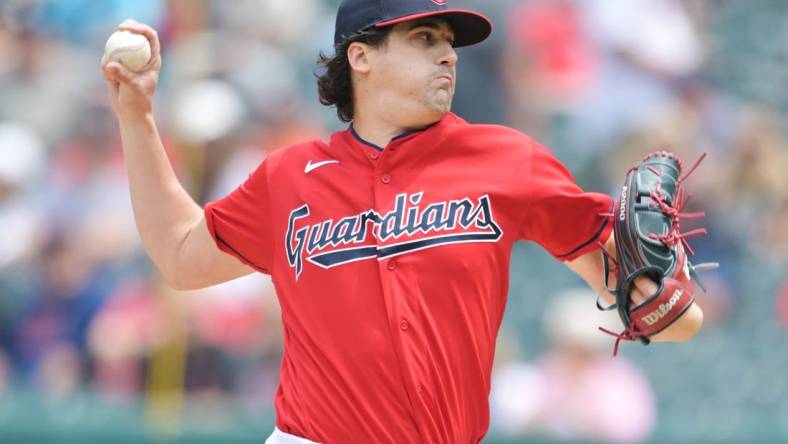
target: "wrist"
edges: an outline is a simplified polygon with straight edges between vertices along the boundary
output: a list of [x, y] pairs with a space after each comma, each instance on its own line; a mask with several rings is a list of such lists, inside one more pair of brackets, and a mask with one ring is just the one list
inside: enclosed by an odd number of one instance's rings
[[126, 112], [121, 112], [117, 113], [117, 117], [120, 127], [132, 125], [147, 124], [154, 122], [153, 112], [152, 109], [144, 111]]

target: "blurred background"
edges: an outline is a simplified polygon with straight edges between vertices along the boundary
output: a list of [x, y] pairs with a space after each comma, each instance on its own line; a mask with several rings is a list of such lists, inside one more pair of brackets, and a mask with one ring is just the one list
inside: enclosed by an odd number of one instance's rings
[[[237, 186], [267, 153], [293, 142], [322, 137], [342, 128], [333, 110], [318, 105], [314, 76], [317, 51], [330, 51], [336, 0], [0, 0], [0, 443], [262, 443], [273, 427], [272, 401], [282, 349], [278, 306], [269, 278], [260, 274], [194, 293], [168, 290], [146, 257], [134, 227], [118, 132], [98, 66], [104, 43], [119, 22], [130, 17], [154, 26], [161, 35], [164, 61], [155, 113], [169, 154], [183, 184], [200, 204], [223, 196]], [[697, 261], [718, 260], [722, 268], [704, 275], [708, 293], [697, 296], [707, 316], [703, 331], [690, 344], [624, 345], [621, 357], [611, 359], [613, 340], [595, 329], [619, 321], [594, 309], [594, 298], [568, 270], [533, 245], [518, 244], [513, 254], [510, 297], [496, 359], [489, 442], [739, 443], [788, 441], [788, 278], [788, 138], [788, 3], [784, 0], [455, 0], [451, 6], [478, 8], [497, 24], [491, 40], [461, 51], [455, 111], [473, 123], [506, 123], [550, 146], [586, 189], [616, 194], [626, 168], [652, 149], [670, 149], [692, 163], [704, 150], [710, 155], [686, 184], [694, 196], [690, 208], [707, 210], [708, 237], [693, 239]]]

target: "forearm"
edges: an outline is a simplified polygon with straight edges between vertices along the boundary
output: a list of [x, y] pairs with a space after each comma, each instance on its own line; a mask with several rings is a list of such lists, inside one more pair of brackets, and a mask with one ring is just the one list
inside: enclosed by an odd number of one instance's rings
[[[598, 249], [573, 261], [566, 264], [568, 267], [584, 279], [589, 286], [609, 304], [616, 302], [615, 297], [605, 290], [602, 255]], [[697, 303], [693, 303], [684, 314], [664, 330], [650, 338], [654, 342], [682, 342], [691, 339], [701, 328], [703, 321], [703, 312]], [[632, 307], [640, 305], [658, 291], [657, 284], [647, 277], [639, 277], [634, 281], [635, 287], [631, 292]], [[612, 257], [616, 257], [616, 245], [614, 236], [612, 234], [604, 244], [605, 248]], [[615, 286], [615, 277], [611, 274], [609, 285]]]
[[105, 55], [101, 62], [102, 73], [106, 80], [109, 99], [118, 120], [130, 186], [130, 191], [136, 224], [147, 253], [170, 285], [178, 289], [194, 289], [216, 284], [251, 273], [252, 269], [217, 247], [209, 230], [201, 208], [197, 205], [180, 184], [167, 157], [153, 118], [153, 102], [161, 66], [160, 46], [157, 32], [147, 25], [129, 19], [118, 25], [118, 31], [125, 31], [145, 36], [151, 46], [151, 57], [147, 65], [134, 72]]
[[[703, 312], [697, 303], [693, 303], [685, 312], [685, 313], [663, 331], [649, 338], [655, 342], [683, 342], [689, 340], [698, 332], [702, 325], [703, 321]], [[632, 293], [632, 300], [634, 305], [639, 305], [643, 303], [658, 290], [657, 284], [650, 279], [645, 277], [635, 278], [635, 288]], [[614, 236], [612, 234], [604, 246], [614, 257], [616, 253], [616, 244]], [[597, 256], [601, 263], [601, 254]]]
[[152, 113], [139, 118], [119, 118], [120, 131], [128, 174], [132, 204], [137, 227], [147, 253], [167, 280], [171, 282], [176, 280], [178, 253], [189, 233], [202, 219], [202, 210], [187, 193], [179, 182], [168, 159], [156, 127]]
[[[568, 268], [578, 274], [595, 293], [607, 304], [612, 304], [616, 302], [616, 297], [609, 293], [605, 287], [604, 274], [603, 257], [599, 249], [584, 255], [573, 261], [565, 263]], [[605, 248], [611, 255], [615, 256], [615, 241], [612, 232], [608, 239], [603, 243]], [[615, 276], [611, 275], [609, 285], [615, 285]]]
[[[683, 314], [666, 328], [660, 332], [649, 337], [652, 342], [684, 342], [690, 340], [700, 329], [703, 323], [703, 313], [698, 303], [692, 303]], [[641, 305], [657, 293], [659, 289], [657, 284], [648, 277], [642, 276], [634, 279], [634, 287], [631, 294], [632, 303], [630, 308]], [[614, 249], [616, 242], [612, 242]]]

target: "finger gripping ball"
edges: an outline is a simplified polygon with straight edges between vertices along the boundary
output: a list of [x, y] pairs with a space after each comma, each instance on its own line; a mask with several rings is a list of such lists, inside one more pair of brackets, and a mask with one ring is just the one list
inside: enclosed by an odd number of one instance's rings
[[132, 71], [139, 72], [147, 65], [151, 57], [151, 49], [148, 40], [144, 35], [133, 33], [129, 31], [115, 31], [109, 38], [105, 46], [105, 54], [107, 61], [113, 61], [121, 64]]

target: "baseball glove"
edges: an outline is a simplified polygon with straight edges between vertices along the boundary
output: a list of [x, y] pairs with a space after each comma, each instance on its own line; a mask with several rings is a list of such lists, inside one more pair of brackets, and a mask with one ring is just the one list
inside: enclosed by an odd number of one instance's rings
[[[602, 247], [606, 290], [615, 296], [616, 304], [603, 308], [597, 300], [598, 307], [603, 310], [617, 309], [625, 327], [623, 332], [617, 334], [599, 327], [602, 331], [617, 337], [613, 356], [617, 355], [621, 340], [639, 340], [645, 344], [649, 343], [649, 337], [665, 329], [680, 317], [694, 303], [693, 279], [704, 289], [696, 274], [703, 269], [715, 268], [718, 264], [705, 264], [694, 266], [688, 260], [687, 254], [695, 254], [686, 239], [695, 235], [706, 234], [706, 230], [702, 228], [681, 233], [680, 228], [681, 219], [704, 217], [704, 213], [681, 213], [686, 201], [682, 183], [697, 167], [704, 158], [705, 154], [682, 176], [682, 162], [675, 154], [661, 151], [649, 154], [640, 163], [629, 169], [619, 198], [610, 217], [614, 218], [614, 232], [616, 243], [615, 258]], [[634, 280], [641, 276], [645, 276], [656, 282], [658, 289], [655, 294], [646, 297], [646, 301], [634, 307], [630, 295], [634, 287]], [[612, 290], [608, 284], [610, 274], [615, 275], [616, 285]]]

